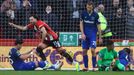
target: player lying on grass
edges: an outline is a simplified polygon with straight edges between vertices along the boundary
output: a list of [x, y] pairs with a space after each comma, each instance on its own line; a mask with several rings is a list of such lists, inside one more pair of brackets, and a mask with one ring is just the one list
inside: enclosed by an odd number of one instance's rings
[[[107, 71], [111, 69], [111, 71], [114, 66], [115, 68], [116, 67], [120, 70], [122, 71], [125, 70], [125, 66], [121, 64], [118, 57], [118, 53], [114, 50], [114, 42], [110, 40], [109, 41], [108, 39], [106, 48], [103, 49], [99, 51], [98, 58], [98, 64], [97, 62], [99, 70], [100, 71]], [[112, 63], [115, 58], [115, 63], [112, 68], [112, 66], [111, 65]]]
[[126, 70], [130, 70], [130, 67], [132, 58], [131, 58], [133, 55], [133, 50], [129, 48], [125, 48], [123, 49], [118, 52], [119, 56], [120, 63], [124, 65], [126, 69]]
[[20, 26], [13, 23], [10, 23], [8, 24], [18, 29], [23, 30], [34, 29], [41, 33], [41, 40], [40, 45], [39, 43], [36, 49], [36, 50], [38, 54], [44, 62], [45, 60], [46, 62], [46, 57], [44, 56], [43, 49], [47, 48], [47, 47], [51, 46], [56, 49], [59, 54], [65, 57], [74, 65], [75, 65], [77, 71], [81, 70], [79, 68], [79, 63], [73, 60], [73, 58], [65, 51], [64, 50], [61, 46], [59, 40], [58, 41], [59, 38], [57, 34], [48, 26], [49, 25], [39, 19], [37, 16], [33, 15], [29, 17], [30, 23], [28, 25], [24, 26]]
[[52, 65], [48, 64], [48, 62], [46, 61], [38, 61], [24, 62], [25, 60], [36, 52], [36, 50], [31, 50], [28, 52], [24, 54], [20, 54], [20, 52], [19, 52], [22, 47], [23, 41], [22, 39], [19, 39], [15, 41], [15, 47], [10, 50], [9, 55], [10, 63], [14, 69], [15, 70], [34, 70], [39, 67], [43, 69], [49, 69], [47, 68], [53, 69], [57, 69], [55, 70], [60, 69], [61, 65], [62, 67], [63, 62], [57, 62], [56, 64]]

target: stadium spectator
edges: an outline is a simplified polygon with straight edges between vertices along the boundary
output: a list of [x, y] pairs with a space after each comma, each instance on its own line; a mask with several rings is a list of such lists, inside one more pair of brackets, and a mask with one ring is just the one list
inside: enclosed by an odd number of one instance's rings
[[[12, 28], [8, 26], [8, 21], [11, 21], [15, 19], [15, 13], [16, 7], [14, 1], [10, 0], [4, 0], [1, 5], [1, 11], [0, 12], [1, 16], [1, 20], [2, 34], [3, 36], [1, 37], [6, 38], [14, 38], [16, 37], [12, 35], [16, 35], [16, 33], [15, 29]], [[13, 34], [13, 32], [14, 32], [14, 33]]]
[[31, 7], [31, 2], [30, 4], [29, 0], [23, 0], [23, 5], [22, 3], [23, 7], [23, 8], [28, 9]]
[[119, 4], [120, 3], [119, 0], [113, 0], [111, 7], [108, 8], [110, 8], [110, 12], [109, 15], [110, 13], [110, 18], [113, 18], [113, 15], [115, 15], [117, 11], [118, 8], [120, 7]]
[[[51, 5], [51, 6], [53, 9], [53, 13], [59, 15], [61, 14], [57, 13], [60, 11], [57, 9], [62, 7], [58, 7], [59, 3], [60, 0], [47, 0], [43, 3], [45, 8], [47, 5]], [[44, 9], [44, 8], [43, 7], [43, 9]]]
[[71, 0], [70, 7], [70, 9], [72, 13], [71, 14], [71, 18], [78, 19], [80, 17], [80, 13], [82, 13], [82, 10], [84, 9], [82, 9], [84, 6], [83, 0]]
[[45, 11], [43, 18], [44, 21], [50, 25], [50, 27], [53, 27], [51, 28], [55, 30], [53, 31], [59, 31], [57, 26], [60, 24], [58, 24], [59, 18], [55, 13], [54, 15], [52, 7], [51, 5], [47, 5]]
[[134, 7], [134, 1], [132, 0], [127, 0], [126, 9], [125, 13], [127, 14], [125, 15], [129, 15], [129, 9], [132, 7]]
[[120, 7], [120, 0], [106, 0], [108, 1], [104, 1], [104, 4], [106, 8], [106, 12], [105, 10], [104, 15], [106, 16], [108, 23], [109, 27], [110, 27], [112, 32], [115, 33], [113, 31], [116, 29], [112, 27], [115, 27], [117, 25], [113, 25], [113, 22], [116, 21], [116, 22], [118, 21], [113, 19], [115, 16], [117, 12], [117, 11]]
[[106, 45], [106, 41], [111, 38], [113, 34], [112, 33], [107, 22], [107, 20], [105, 16], [104, 17], [104, 12], [105, 8], [103, 4], [99, 4], [97, 8], [98, 13], [101, 27], [102, 34], [103, 40], [102, 46], [105, 46]]
[[21, 9], [21, 1], [19, 0], [12, 0], [15, 2], [16, 8], [17, 10]]
[[[69, 18], [70, 24], [69, 23], [70, 27], [69, 25], [69, 31], [75, 31], [75, 28], [78, 27], [79, 23], [80, 15], [82, 13], [82, 9], [83, 11], [85, 7], [84, 3], [85, 5], [84, 1], [86, 0], [70, 0], [69, 6], [71, 7], [69, 7], [70, 13], [70, 20]], [[73, 28], [72, 29], [72, 27], [73, 27]], [[77, 29], [77, 31], [78, 31], [78, 30]]]
[[129, 8], [134, 6], [134, 1], [132, 0], [127, 0], [127, 5]]
[[[29, 20], [28, 17], [31, 13], [31, 9], [32, 5], [30, 2], [30, 0], [23, 0], [22, 2], [22, 6], [20, 10], [17, 11], [16, 16], [17, 16], [15, 20], [16, 22], [17, 23], [21, 25], [26, 25], [27, 24]], [[35, 36], [33, 36], [34, 32], [33, 30], [24, 31], [24, 32], [18, 30], [18, 32], [20, 33], [16, 34], [24, 38], [35, 38]]]
[[118, 10], [117, 8], [115, 15], [114, 13], [111, 19], [110, 18], [111, 23], [109, 24], [111, 24], [111, 28], [112, 32], [116, 33], [115, 34], [114, 36], [116, 39], [120, 39], [124, 38], [125, 34], [125, 22], [126, 24], [125, 18], [127, 17], [125, 17], [121, 8], [119, 8]]
[[23, 20], [23, 24], [26, 24], [28, 21], [28, 16], [30, 13], [30, 9], [32, 5], [31, 4], [29, 1], [30, 0], [23, 0], [23, 2], [22, 6], [23, 6], [20, 12], [22, 13], [18, 15], [22, 15], [23, 19], [22, 22]]
[[113, 18], [113, 15], [115, 15], [117, 11], [117, 8], [118, 10], [121, 6], [120, 2], [121, 3], [120, 1], [122, 0], [108, 0], [103, 2], [106, 8], [105, 14], [108, 20], [108, 24], [110, 25], [111, 20], [109, 20]]
[[126, 35], [127, 39], [134, 39], [134, 35], [131, 34], [134, 34], [134, 7], [131, 7], [129, 10], [129, 14], [128, 12], [127, 17], [126, 30]]
[[6, 0], [2, 3], [1, 8], [1, 12], [5, 14], [7, 14], [5, 15], [9, 17], [9, 19], [14, 19], [15, 18], [15, 14], [14, 13], [16, 9], [16, 7], [14, 1], [10, 0]]
[[[31, 8], [32, 13], [38, 13], [39, 12], [39, 8], [41, 10], [39, 7], [38, 5], [42, 5], [40, 4], [41, 2], [40, 1], [42, 0], [29, 0], [29, 1], [31, 5], [30, 10]], [[39, 4], [39, 2], [40, 2], [40, 3]]]
[[133, 0], [127, 0], [126, 3], [127, 3], [126, 6], [126, 11], [125, 12], [127, 16], [129, 14], [129, 10], [132, 6], [133, 8], [134, 2]]
[[119, 6], [120, 0], [113, 0], [113, 9], [117, 9]]

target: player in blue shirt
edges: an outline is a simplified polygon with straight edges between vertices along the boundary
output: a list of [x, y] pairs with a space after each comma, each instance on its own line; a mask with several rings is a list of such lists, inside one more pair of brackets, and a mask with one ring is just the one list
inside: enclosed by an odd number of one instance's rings
[[130, 66], [130, 59], [131, 61], [130, 57], [132, 55], [130, 55], [131, 53], [131, 49], [129, 48], [124, 48], [124, 49], [118, 52], [119, 56], [120, 63], [124, 65], [126, 68], [128, 70]]
[[86, 5], [86, 9], [88, 9], [82, 13], [80, 23], [80, 30], [82, 34], [82, 41], [83, 55], [83, 60], [85, 68], [82, 70], [87, 71], [88, 69], [88, 57], [87, 52], [90, 47], [91, 49], [92, 57], [92, 61], [93, 71], [96, 66], [96, 55], [95, 50], [96, 46], [97, 32], [99, 33], [99, 43], [103, 42], [102, 41], [101, 36], [101, 29], [99, 23], [100, 25], [99, 18], [98, 14], [94, 11], [94, 7], [92, 6], [94, 6], [93, 2], [89, 1]]
[[55, 69], [59, 69], [62, 65], [64, 63], [60, 62], [55, 63], [57, 64], [51, 65], [46, 61], [38, 61], [26, 62], [28, 63], [24, 62], [25, 60], [26, 59], [32, 55], [37, 51], [35, 50], [31, 50], [28, 52], [24, 54], [20, 54], [20, 52], [19, 52], [22, 46], [23, 42], [23, 40], [21, 39], [17, 39], [15, 42], [15, 47], [10, 50], [9, 55], [10, 63], [14, 69], [15, 70], [34, 70], [38, 67], [43, 68], [41, 69], [46, 69], [50, 68]]

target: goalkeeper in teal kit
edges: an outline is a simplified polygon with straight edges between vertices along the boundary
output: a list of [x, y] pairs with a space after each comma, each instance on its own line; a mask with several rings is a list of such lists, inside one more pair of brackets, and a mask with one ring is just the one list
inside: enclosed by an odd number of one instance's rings
[[[111, 70], [116, 67], [117, 68], [119, 69], [117, 70], [124, 71], [125, 70], [125, 66], [122, 64], [120, 62], [118, 58], [118, 54], [114, 49], [114, 42], [110, 40], [108, 40], [107, 43], [107, 47], [101, 50], [100, 51], [98, 55], [98, 64], [97, 62], [99, 70], [100, 71], [107, 71], [111, 69]], [[112, 65], [114, 58], [115, 60], [115, 62], [113, 66]]]

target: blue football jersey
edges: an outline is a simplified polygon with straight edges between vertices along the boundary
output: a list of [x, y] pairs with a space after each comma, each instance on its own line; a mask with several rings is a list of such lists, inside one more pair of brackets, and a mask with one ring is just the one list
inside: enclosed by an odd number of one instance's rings
[[130, 61], [130, 57], [128, 53], [124, 50], [122, 50], [117, 53], [119, 53], [119, 57], [120, 63], [122, 63], [125, 67]]
[[15, 48], [12, 48], [9, 53], [10, 63], [13, 67], [15, 69], [19, 68], [22, 63], [24, 63], [24, 60], [20, 59], [20, 55], [21, 55], [19, 51]]
[[84, 29], [84, 34], [88, 36], [89, 36], [94, 33], [95, 34], [97, 34], [98, 29], [97, 26], [98, 25], [100, 24], [99, 17], [97, 13], [98, 12], [93, 11], [91, 14], [86, 11], [83, 11], [82, 15], [81, 13], [81, 19], [83, 22], [83, 29], [84, 27], [83, 31]]

